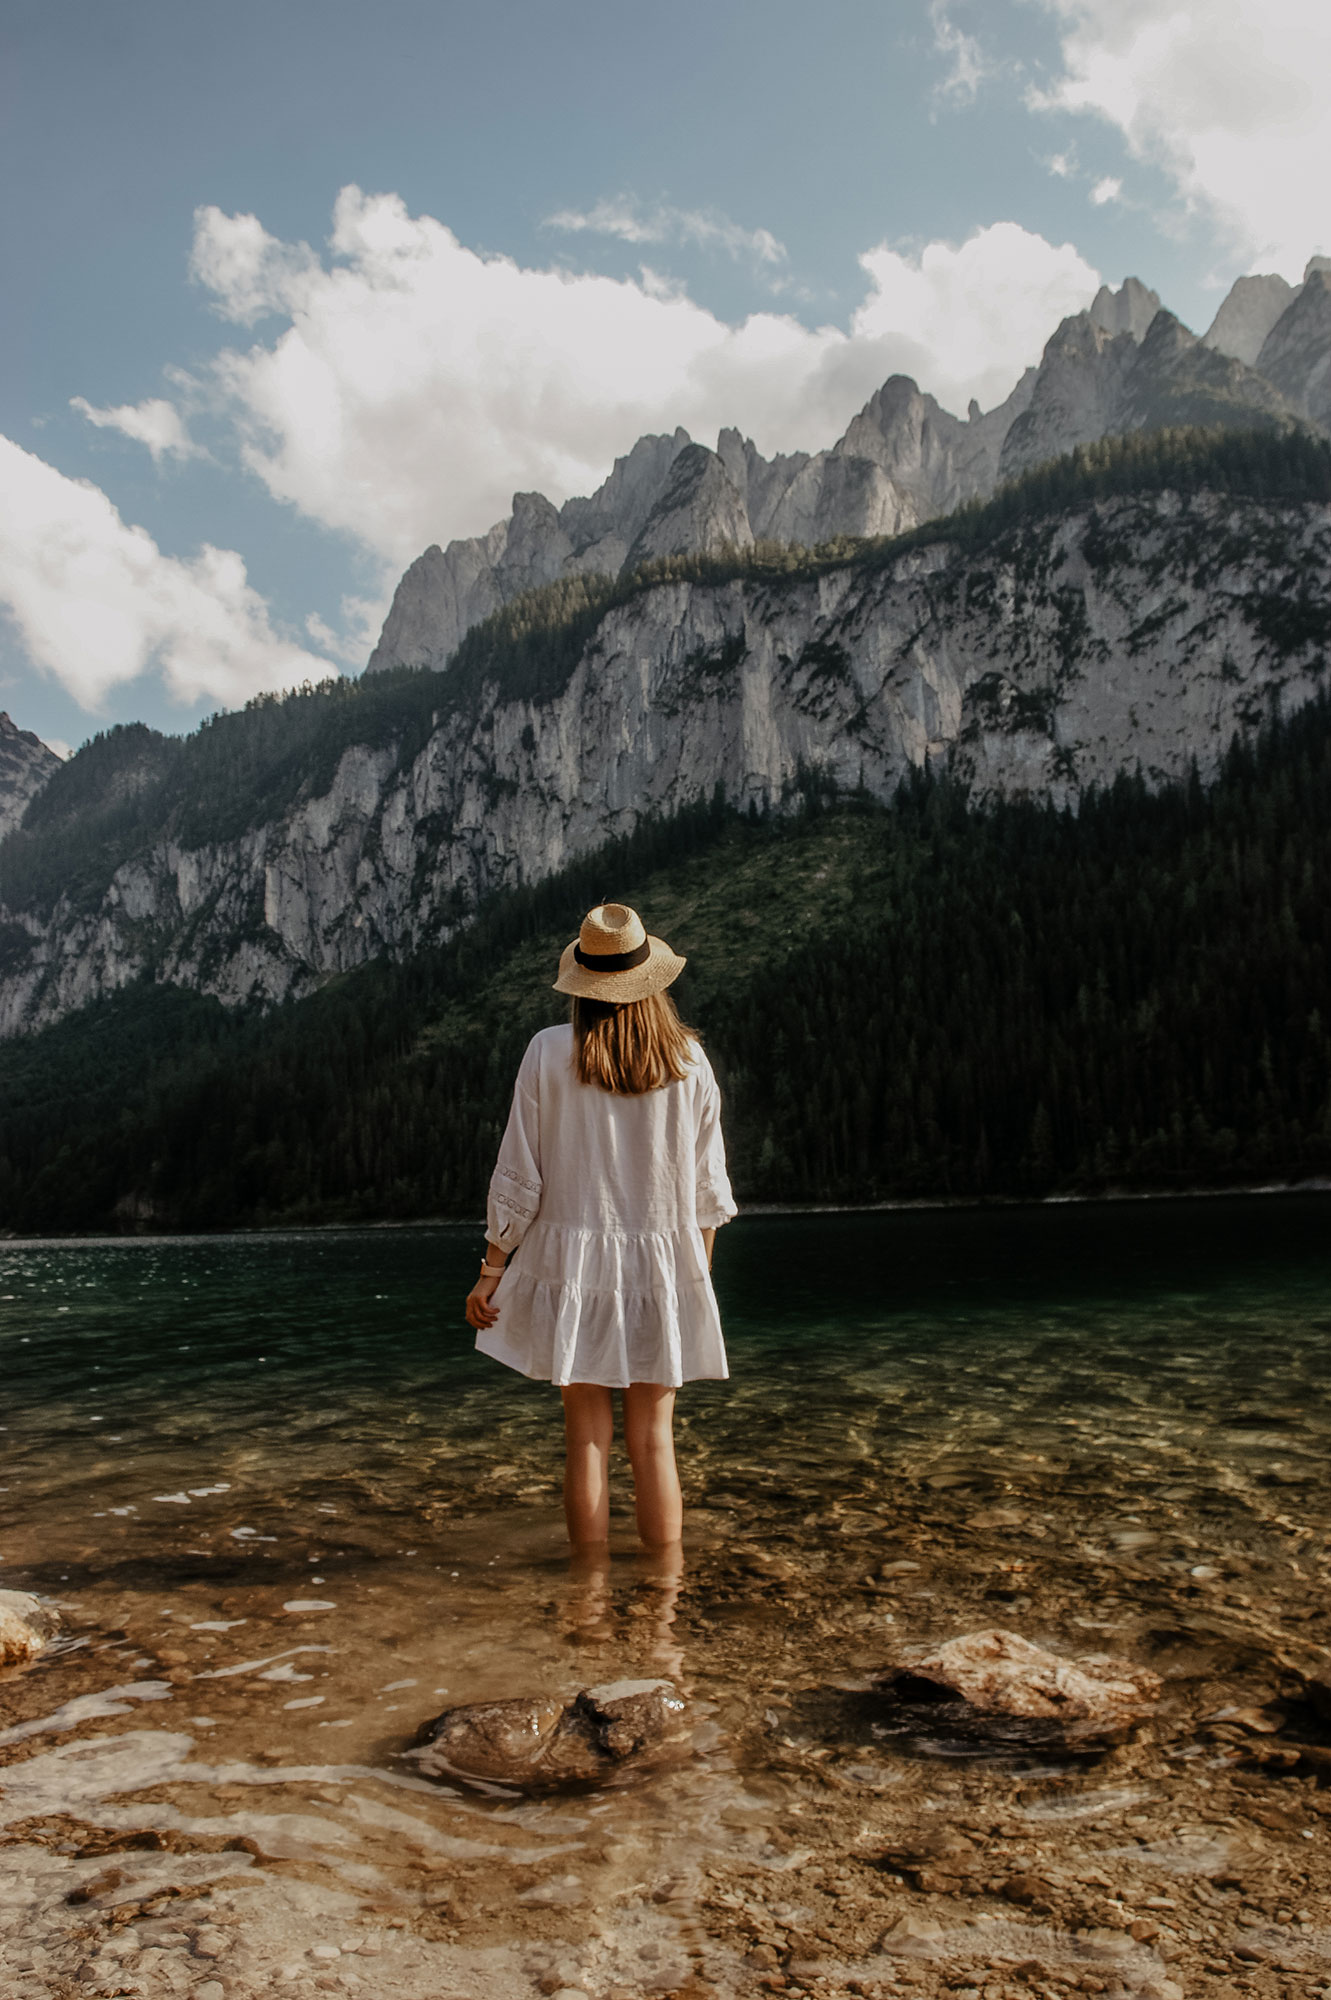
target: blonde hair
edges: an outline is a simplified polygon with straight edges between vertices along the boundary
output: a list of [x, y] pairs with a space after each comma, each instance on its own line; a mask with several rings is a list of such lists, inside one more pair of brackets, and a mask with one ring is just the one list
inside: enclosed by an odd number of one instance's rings
[[671, 997], [662, 990], [637, 1000], [615, 1003], [580, 996], [573, 999], [571, 1013], [574, 1036], [574, 1068], [579, 1080], [617, 1094], [642, 1094], [683, 1078], [692, 1064], [696, 1034], [682, 1023]]

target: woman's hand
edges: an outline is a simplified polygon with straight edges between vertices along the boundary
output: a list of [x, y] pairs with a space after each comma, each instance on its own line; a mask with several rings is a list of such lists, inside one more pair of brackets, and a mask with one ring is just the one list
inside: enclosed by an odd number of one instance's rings
[[464, 1311], [467, 1322], [476, 1330], [486, 1330], [496, 1322], [499, 1315], [497, 1307], [489, 1303], [500, 1281], [498, 1277], [481, 1275], [476, 1282], [467, 1298]]

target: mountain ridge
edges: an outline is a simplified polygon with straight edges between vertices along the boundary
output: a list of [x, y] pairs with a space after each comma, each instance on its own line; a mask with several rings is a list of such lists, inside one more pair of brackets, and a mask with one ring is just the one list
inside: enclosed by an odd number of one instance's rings
[[1238, 279], [1202, 338], [1192, 334], [1136, 277], [1100, 290], [1088, 308], [1063, 320], [1005, 400], [986, 413], [973, 402], [962, 420], [907, 376], [889, 376], [829, 449], [766, 458], [735, 429], [721, 429], [714, 452], [682, 431], [640, 439], [593, 495], [556, 505], [539, 494], [515, 493], [512, 514], [482, 535], [428, 548], [402, 576], [366, 670], [446, 664], [469, 629], [532, 586], [582, 574], [622, 575], [652, 556], [773, 540], [813, 545], [830, 539], [900, 533], [992, 493], [1000, 484], [1077, 446], [1131, 430], [1221, 422], [1238, 425], [1298, 420], [1331, 432], [1331, 285], [1321, 259], [1312, 259], [1298, 288], [1276, 277]]
[[1131, 437], [1087, 449], [945, 523], [886, 542], [664, 557], [635, 581], [578, 576], [518, 601], [469, 634], [450, 668], [374, 676], [257, 703], [178, 742], [139, 729], [110, 733], [57, 773], [0, 853], [0, 1033], [30, 1030], [145, 975], [237, 1001], [280, 1001], [377, 956], [401, 956], [452, 935], [495, 890], [538, 880], [609, 837], [717, 792], [739, 808], [772, 809], [807, 778], [882, 798], [924, 763], [948, 765], [979, 799], [1023, 795], [1068, 803], [1137, 765], [1153, 784], [1216, 765], [1231, 737], [1316, 695], [1331, 645], [1331, 448], [1308, 437], [1228, 433]]

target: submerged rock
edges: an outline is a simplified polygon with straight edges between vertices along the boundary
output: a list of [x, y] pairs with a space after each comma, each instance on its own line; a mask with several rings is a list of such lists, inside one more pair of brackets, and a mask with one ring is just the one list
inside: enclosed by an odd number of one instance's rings
[[421, 1727], [415, 1746], [407, 1753], [425, 1777], [446, 1777], [531, 1790], [599, 1783], [660, 1761], [678, 1744], [685, 1703], [668, 1680], [625, 1680], [581, 1691], [567, 1704], [523, 1698], [471, 1704], [449, 1709]]
[[965, 1635], [891, 1664], [877, 1679], [877, 1690], [899, 1711], [904, 1723], [923, 1723], [932, 1733], [974, 1738], [996, 1745], [1095, 1749], [1119, 1741], [1154, 1708], [1162, 1689], [1159, 1677], [1146, 1668], [1098, 1656], [1072, 1662], [1007, 1631], [992, 1629]]
[[60, 1620], [57, 1611], [30, 1593], [0, 1589], [0, 1665], [20, 1664], [34, 1657], [59, 1630]]
[[1324, 1667], [1304, 1679], [1303, 1696], [1319, 1721], [1325, 1724], [1331, 1724], [1331, 1667]]

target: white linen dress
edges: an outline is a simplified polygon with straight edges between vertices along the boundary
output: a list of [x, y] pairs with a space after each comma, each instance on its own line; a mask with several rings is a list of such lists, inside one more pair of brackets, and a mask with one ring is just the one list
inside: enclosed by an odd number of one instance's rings
[[510, 1253], [505, 1273], [492, 1296], [498, 1322], [477, 1334], [477, 1349], [525, 1375], [559, 1384], [590, 1383], [620, 1388], [638, 1382], [676, 1386], [691, 1379], [724, 1379], [729, 1371], [701, 1230], [726, 1223], [737, 1213], [726, 1171], [716, 1079], [700, 1045], [684, 1078], [640, 1095], [618, 1095], [578, 1080], [571, 1024], [538, 1032], [524, 1055], [486, 1206], [489, 1239]]

